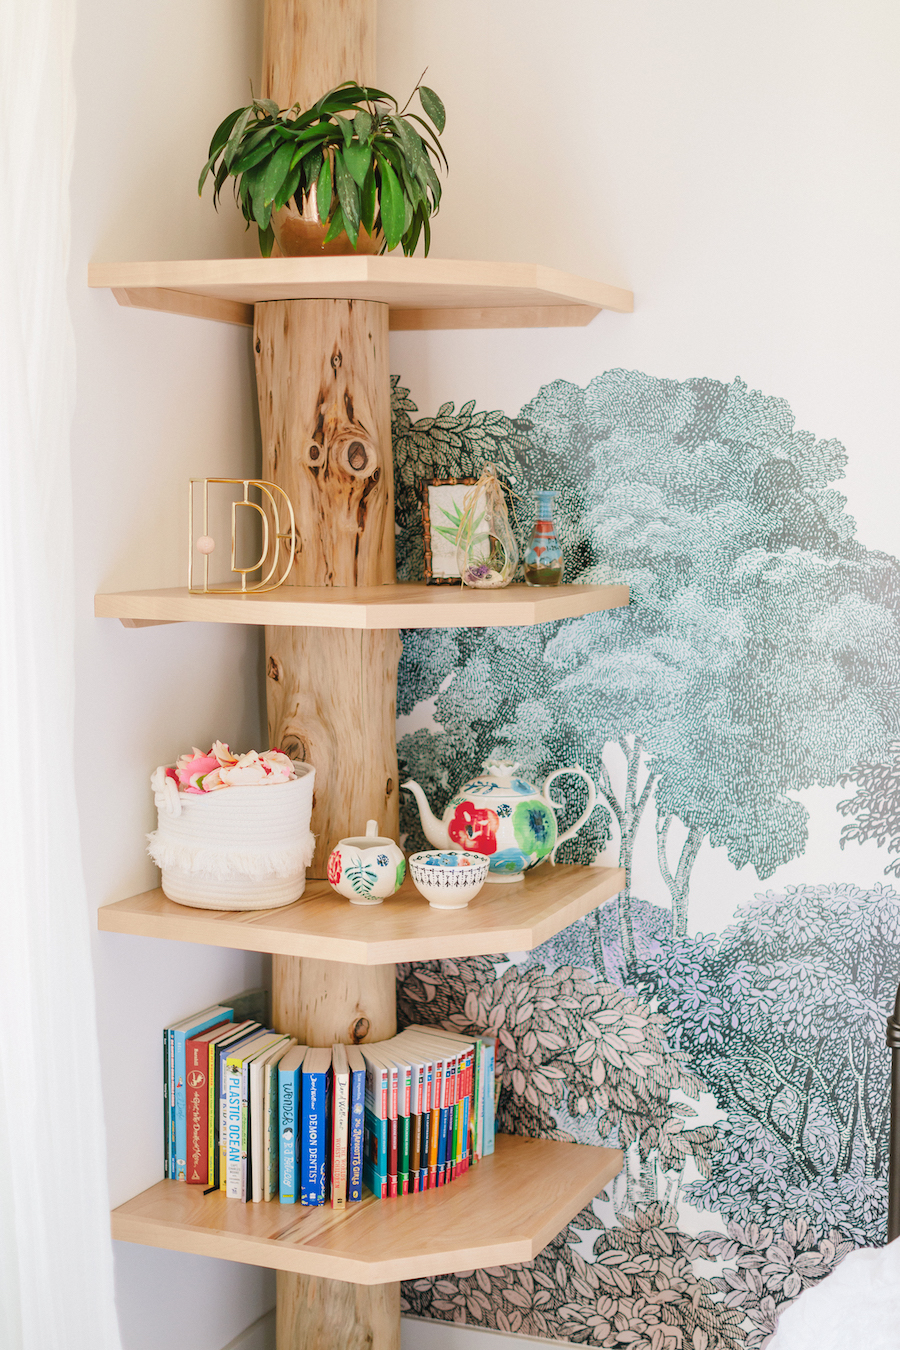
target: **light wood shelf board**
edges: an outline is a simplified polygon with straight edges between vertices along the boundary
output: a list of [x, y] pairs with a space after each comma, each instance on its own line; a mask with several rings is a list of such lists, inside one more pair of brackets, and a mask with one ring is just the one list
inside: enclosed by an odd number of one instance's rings
[[89, 266], [89, 286], [112, 289], [120, 304], [243, 324], [252, 323], [252, 305], [268, 301], [313, 298], [364, 300], [386, 303], [397, 315], [393, 328], [488, 328], [584, 325], [603, 308], [625, 313], [633, 311], [633, 295], [629, 290], [536, 264], [376, 256], [355, 256], [331, 258], [260, 258], [150, 262], [94, 263]]
[[165, 1180], [111, 1212], [112, 1237], [120, 1240], [361, 1284], [374, 1284], [531, 1260], [622, 1170], [621, 1151], [568, 1143], [498, 1135], [495, 1152], [447, 1187], [417, 1195], [378, 1202], [366, 1192], [364, 1201], [343, 1211], [228, 1200], [221, 1191], [204, 1197], [201, 1187]]
[[105, 931], [369, 966], [392, 963], [532, 950], [620, 892], [626, 883], [624, 869], [545, 864], [527, 873], [520, 883], [486, 884], [463, 911], [432, 910], [408, 877], [398, 892], [379, 906], [354, 906], [336, 894], [325, 881], [308, 881], [304, 896], [292, 905], [265, 911], [222, 911], [194, 909], [169, 900], [160, 888], [99, 908], [98, 927]]
[[430, 586], [418, 582], [366, 587], [281, 587], [273, 591], [248, 595], [194, 594], [183, 588], [122, 592], [95, 595], [95, 616], [121, 619], [128, 628], [168, 622], [204, 622], [362, 629], [527, 626], [625, 606], [629, 601], [629, 588], [624, 585], [567, 585], [549, 588], [514, 585], [500, 590], [473, 590], [455, 586]]

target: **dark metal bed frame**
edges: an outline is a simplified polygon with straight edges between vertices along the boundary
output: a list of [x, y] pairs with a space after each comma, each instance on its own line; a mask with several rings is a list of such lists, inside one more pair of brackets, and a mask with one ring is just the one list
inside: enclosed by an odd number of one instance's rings
[[887, 1018], [886, 1033], [887, 1045], [891, 1051], [891, 1113], [889, 1161], [888, 1214], [887, 1237], [889, 1242], [900, 1236], [900, 1052], [900, 987], [898, 987], [893, 1013]]

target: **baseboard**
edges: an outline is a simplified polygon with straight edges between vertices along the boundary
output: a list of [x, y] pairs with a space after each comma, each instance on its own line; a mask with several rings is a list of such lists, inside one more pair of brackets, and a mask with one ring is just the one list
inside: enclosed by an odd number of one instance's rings
[[[540, 1349], [552, 1350], [564, 1343], [546, 1341], [520, 1335], [513, 1336], [500, 1331], [479, 1329], [436, 1320], [403, 1316], [401, 1320], [401, 1350], [500, 1350], [499, 1339], [529, 1344]], [[243, 1331], [222, 1350], [275, 1350], [275, 1310], [272, 1309]]]
[[275, 1309], [273, 1308], [245, 1329], [225, 1346], [222, 1350], [275, 1350]]
[[522, 1335], [514, 1335], [492, 1329], [476, 1329], [471, 1326], [436, 1320], [404, 1316], [401, 1320], [401, 1350], [500, 1350], [499, 1341], [504, 1338], [512, 1349], [512, 1342], [528, 1344], [541, 1350], [556, 1350], [569, 1342], [549, 1341]]

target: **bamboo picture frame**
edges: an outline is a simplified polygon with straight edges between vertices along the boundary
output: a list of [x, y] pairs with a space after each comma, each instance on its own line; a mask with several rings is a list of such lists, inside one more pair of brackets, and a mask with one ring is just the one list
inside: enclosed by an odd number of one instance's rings
[[[421, 492], [424, 544], [425, 582], [432, 585], [446, 585], [461, 584], [461, 575], [457, 564], [454, 537], [451, 532], [462, 511], [464, 499], [477, 480], [472, 477], [459, 478], [441, 478], [422, 480], [420, 487]], [[446, 523], [441, 523], [443, 515]]]

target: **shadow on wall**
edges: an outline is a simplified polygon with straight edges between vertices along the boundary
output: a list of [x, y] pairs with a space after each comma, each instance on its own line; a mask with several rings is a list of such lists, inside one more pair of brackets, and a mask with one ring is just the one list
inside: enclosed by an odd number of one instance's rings
[[[845, 839], [900, 840], [900, 777], [896, 744], [900, 736], [900, 569], [895, 559], [861, 546], [834, 483], [847, 461], [842, 445], [795, 429], [790, 406], [736, 381], [666, 381], [638, 372], [610, 371], [582, 388], [560, 381], [543, 388], [518, 417], [445, 404], [436, 417], [414, 420], [415, 406], [395, 378], [393, 411], [400, 577], [421, 577], [421, 521], [416, 486], [421, 477], [477, 475], [487, 460], [502, 466], [526, 501], [536, 488], [557, 487], [567, 581], [627, 581], [633, 597], [629, 609], [528, 629], [405, 632], [397, 712], [411, 715], [430, 699], [435, 713], [399, 741], [401, 771], [421, 782], [435, 809], [494, 752], [518, 760], [531, 780], [578, 761], [596, 781], [602, 805], [560, 858], [589, 864], [605, 846], [618, 850], [629, 884], [620, 897], [518, 964], [498, 957], [402, 967], [401, 1017], [498, 1034], [503, 1060], [500, 1117], [505, 1130], [625, 1146], [627, 1170], [535, 1263], [405, 1284], [406, 1305], [419, 1315], [580, 1343], [664, 1350], [763, 1347], [782, 1306], [825, 1275], [855, 1243], [882, 1241], [886, 1197], [887, 1067], [882, 1022], [900, 971], [900, 897], [890, 888], [802, 887], [767, 893], [737, 911], [723, 894], [719, 934], [688, 936], [693, 866], [703, 845], [724, 849], [736, 870], [751, 863], [762, 880], [806, 849], [807, 812], [794, 794], [814, 784], [855, 783]], [[634, 859], [656, 869], [671, 904], [653, 905], [632, 892]], [[402, 825], [409, 849], [424, 846], [413, 803], [403, 803]]]

